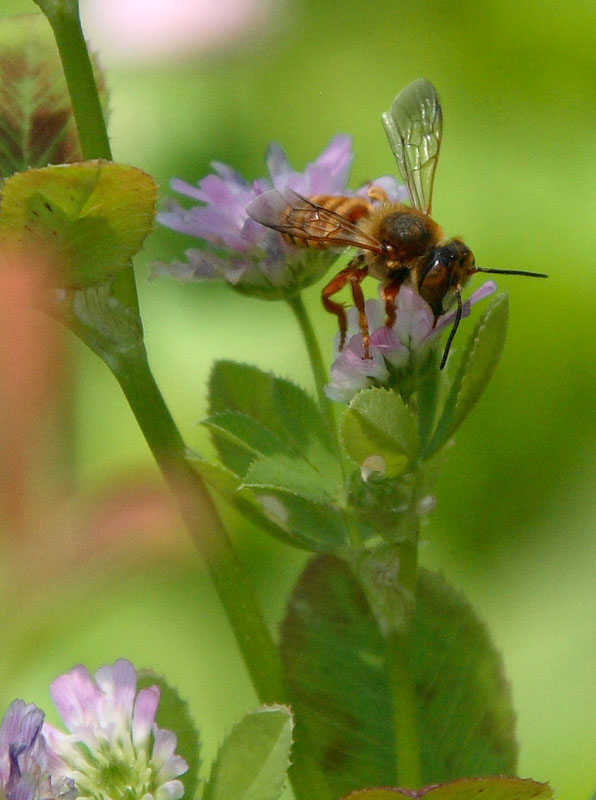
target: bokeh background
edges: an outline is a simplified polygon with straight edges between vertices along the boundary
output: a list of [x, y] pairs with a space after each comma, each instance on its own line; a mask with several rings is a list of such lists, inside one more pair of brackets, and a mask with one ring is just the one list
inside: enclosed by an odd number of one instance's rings
[[[511, 322], [505, 351], [495, 379], [458, 437], [437, 488], [438, 504], [426, 527], [425, 562], [441, 569], [475, 603], [503, 653], [517, 709], [521, 775], [551, 781], [559, 798], [589, 798], [596, 787], [596, 337], [594, 333], [596, 238], [596, 5], [592, 2], [542, 1], [346, 0], [80, 0], [87, 37], [100, 53], [110, 88], [110, 129], [115, 158], [152, 172], [166, 198], [170, 176], [198, 181], [214, 159], [229, 163], [251, 179], [264, 173], [262, 156], [270, 139], [282, 142], [297, 169], [314, 158], [337, 131], [354, 135], [353, 185], [395, 169], [378, 117], [405, 84], [424, 75], [440, 90], [445, 116], [444, 141], [435, 190], [434, 214], [450, 235], [463, 234], [482, 266], [546, 271], [549, 281], [504, 277], [498, 283], [511, 291]], [[165, 673], [188, 699], [204, 736], [204, 758], [207, 765], [225, 731], [256, 701], [214, 592], [166, 494], [122, 393], [105, 367], [77, 341], [36, 320], [43, 328], [33, 342], [52, 341], [50, 357], [68, 366], [39, 373], [31, 386], [58, 386], [40, 405], [39, 418], [20, 420], [27, 456], [3, 470], [4, 493], [16, 502], [5, 511], [5, 648], [0, 658], [2, 707], [17, 695], [48, 708], [48, 682], [79, 661], [93, 669], [121, 655]], [[209, 453], [208, 437], [197, 424], [205, 413], [207, 379], [213, 359], [230, 358], [257, 364], [312, 388], [309, 364], [294, 320], [285, 305], [245, 299], [223, 286], [147, 281], [149, 261], [178, 257], [191, 242], [159, 228], [136, 264], [151, 367], [188, 444]], [[234, 536], [273, 627], [305, 557], [270, 541], [227, 512]], [[319, 308], [319, 286], [305, 292], [329, 363], [336, 322]], [[4, 406], [2, 428], [15, 432], [24, 406]], [[5, 13], [35, 10], [30, 0], [3, 0]], [[22, 441], [3, 434], [6, 449], [21, 452]], [[1, 363], [10, 381], [11, 347]]]

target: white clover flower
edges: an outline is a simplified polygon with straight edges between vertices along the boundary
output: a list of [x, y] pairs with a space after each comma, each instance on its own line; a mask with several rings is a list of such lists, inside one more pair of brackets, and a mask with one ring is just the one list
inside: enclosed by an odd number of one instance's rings
[[156, 727], [155, 717], [160, 698], [159, 688], [155, 685], [137, 692], [136, 670], [129, 661], [120, 658], [111, 666], [102, 667], [95, 674], [95, 682], [85, 667], [78, 666], [55, 680], [51, 686], [52, 697], [70, 734], [66, 734], [46, 724], [43, 732], [74, 778], [78, 797], [99, 800], [177, 800], [184, 794], [184, 786], [177, 778], [187, 770], [187, 763], [175, 753], [177, 741], [175, 733]]

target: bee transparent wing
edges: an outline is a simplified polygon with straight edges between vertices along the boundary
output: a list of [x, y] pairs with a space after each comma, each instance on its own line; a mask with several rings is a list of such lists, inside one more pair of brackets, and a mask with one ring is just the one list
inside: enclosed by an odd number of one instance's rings
[[389, 111], [382, 114], [382, 122], [401, 175], [407, 186], [412, 206], [428, 214], [431, 212], [434, 177], [440, 149], [442, 130], [442, 112], [439, 98], [435, 88], [429, 81], [421, 78], [408, 85], [394, 100]]
[[380, 253], [383, 245], [375, 238], [365, 233], [350, 221], [339, 214], [313, 202], [290, 189], [286, 188], [283, 194], [276, 190], [267, 191], [253, 199], [246, 208], [247, 214], [256, 221], [306, 245], [311, 242], [320, 247], [343, 247], [352, 246]]

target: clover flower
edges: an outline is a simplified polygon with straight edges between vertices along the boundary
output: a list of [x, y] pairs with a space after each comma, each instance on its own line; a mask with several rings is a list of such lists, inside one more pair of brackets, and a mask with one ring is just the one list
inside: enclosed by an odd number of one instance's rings
[[26, 704], [23, 700], [15, 699], [7, 710], [0, 726], [0, 797], [7, 800], [73, 800], [76, 795], [73, 779], [54, 774], [60, 763], [59, 758], [50, 750], [41, 732], [45, 714], [35, 704]]
[[[214, 173], [206, 176], [195, 187], [181, 180], [172, 180], [173, 190], [201, 203], [186, 209], [173, 200], [166, 210], [156, 216], [162, 225], [204, 240], [207, 245], [202, 249], [185, 250], [186, 262], [156, 263], [153, 267], [153, 275], [167, 274], [182, 281], [223, 279], [240, 292], [268, 299], [287, 299], [320, 278], [338, 256], [338, 250], [304, 248], [288, 243], [279, 233], [264, 226], [249, 217], [245, 209], [251, 201], [272, 188], [282, 192], [288, 188], [304, 196], [355, 194], [345, 187], [353, 158], [351, 137], [339, 134], [335, 136], [316, 160], [308, 165], [302, 173], [293, 169], [280, 145], [272, 142], [265, 156], [270, 178], [249, 182], [233, 169], [218, 162], [213, 162]], [[385, 176], [373, 182], [384, 189], [393, 201], [405, 200], [405, 190], [393, 177]], [[365, 194], [371, 183], [361, 187], [357, 194]]]
[[[375, 299], [367, 300], [365, 305], [370, 331], [370, 358], [365, 360], [362, 336], [359, 330], [357, 313], [354, 308], [348, 309], [348, 341], [343, 350], [338, 350], [339, 334], [336, 338], [336, 357], [330, 369], [331, 382], [325, 388], [327, 396], [334, 401], [346, 403], [359, 391], [371, 386], [389, 384], [396, 369], [406, 367], [413, 357], [422, 355], [437, 338], [439, 334], [455, 320], [456, 310], [443, 314], [436, 322], [431, 308], [411, 286], [402, 286], [396, 300], [396, 322], [391, 329], [384, 325], [384, 303]], [[468, 316], [473, 305], [496, 291], [496, 283], [488, 280], [463, 303], [462, 316]]]
[[114, 664], [97, 670], [94, 681], [86, 668], [78, 666], [55, 680], [51, 686], [52, 697], [70, 734], [66, 734], [46, 724], [43, 731], [75, 780], [79, 797], [103, 800], [176, 800], [184, 794], [183, 783], [176, 779], [187, 770], [187, 763], [175, 753], [176, 737], [172, 732], [158, 728], [154, 722], [161, 693], [156, 685], [136, 691], [137, 678], [133, 664], [120, 658]]

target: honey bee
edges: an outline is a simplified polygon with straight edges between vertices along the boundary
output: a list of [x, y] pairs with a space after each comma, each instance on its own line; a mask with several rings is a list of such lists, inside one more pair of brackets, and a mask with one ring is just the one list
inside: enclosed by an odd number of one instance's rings
[[476, 272], [548, 277], [542, 273], [476, 267], [473, 251], [458, 237], [446, 239], [442, 229], [431, 217], [433, 186], [442, 137], [442, 109], [436, 89], [426, 79], [418, 79], [406, 87], [395, 99], [389, 111], [382, 114], [382, 122], [401, 176], [407, 188], [411, 205], [391, 202], [383, 188], [372, 185], [368, 191], [368, 198], [356, 196], [317, 196], [306, 198], [289, 189], [283, 193], [273, 190], [264, 193], [248, 204], [247, 213], [256, 221], [281, 233], [287, 241], [306, 247], [317, 248], [356, 247], [360, 252], [321, 290], [324, 308], [338, 317], [341, 350], [345, 345], [347, 321], [344, 305], [331, 298], [349, 283], [358, 314], [365, 358], [370, 358], [370, 338], [361, 283], [368, 275], [380, 281], [382, 298], [385, 304], [385, 324], [392, 328], [396, 318], [396, 299], [402, 285], [409, 284], [430, 305], [436, 322], [455, 296], [457, 304], [456, 316], [441, 359], [440, 370], [444, 367], [462, 316], [462, 288]]

